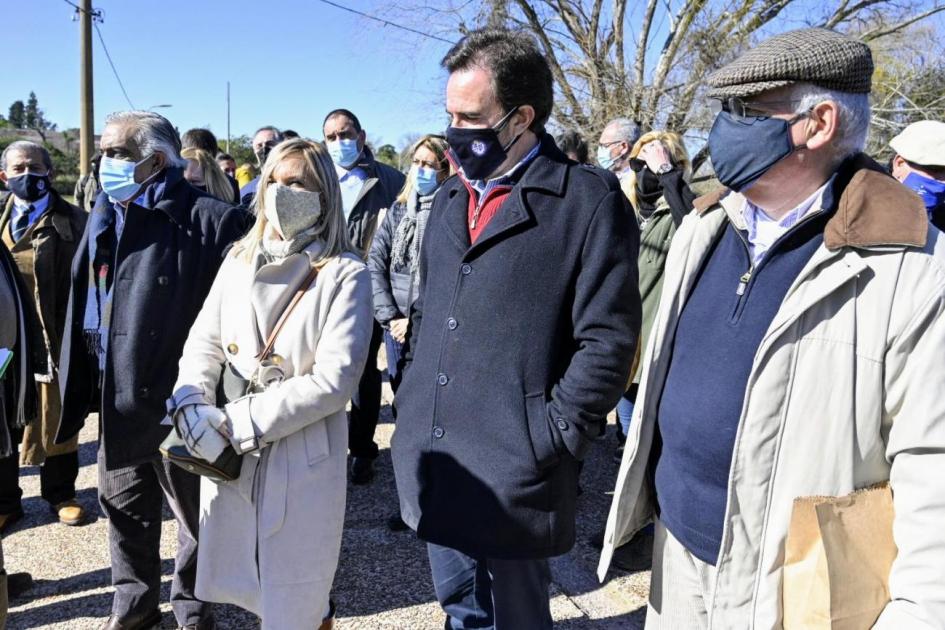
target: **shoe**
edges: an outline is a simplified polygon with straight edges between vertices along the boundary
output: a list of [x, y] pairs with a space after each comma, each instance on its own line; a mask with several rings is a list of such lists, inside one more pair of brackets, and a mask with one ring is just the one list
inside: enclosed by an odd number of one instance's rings
[[77, 526], [83, 524], [87, 518], [87, 514], [83, 506], [74, 499], [70, 499], [52, 506], [51, 507], [52, 512], [57, 515], [60, 523], [69, 526]]
[[24, 513], [21, 507], [9, 514], [0, 515], [0, 534], [5, 534], [13, 525], [24, 517]]
[[390, 517], [387, 521], [387, 526], [390, 531], [397, 532], [405, 531], [409, 529], [406, 523], [404, 522], [399, 514]]
[[329, 599], [329, 605], [330, 607], [328, 615], [323, 621], [317, 630], [332, 630], [334, 626], [334, 621], [336, 609], [333, 600]]
[[616, 449], [613, 456], [613, 460], [615, 464], [619, 466], [622, 462], [624, 450], [624, 445], [619, 445]]
[[617, 568], [629, 572], [636, 572], [650, 570], [652, 566], [654, 537], [652, 533], [646, 532], [641, 532], [628, 542], [614, 550], [612, 565]]
[[153, 630], [160, 627], [161, 621], [161, 614], [158, 610], [154, 610], [144, 615], [135, 615], [121, 619], [116, 615], [111, 615], [101, 630]]
[[350, 468], [350, 479], [353, 484], [358, 485], [365, 485], [369, 483], [374, 479], [375, 473], [373, 459], [354, 456], [352, 460]]
[[215, 621], [212, 617], [194, 624], [190, 624], [179, 626], [177, 630], [216, 630]]
[[7, 575], [7, 587], [8, 597], [11, 599], [19, 598], [32, 588], [34, 584], [31, 574], [24, 572], [12, 573]]

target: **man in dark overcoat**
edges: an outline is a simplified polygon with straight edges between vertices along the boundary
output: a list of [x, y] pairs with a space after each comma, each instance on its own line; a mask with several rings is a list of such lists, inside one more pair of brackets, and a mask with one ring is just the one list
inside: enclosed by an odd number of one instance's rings
[[100, 141], [102, 156], [99, 174], [103, 190], [91, 214], [72, 267], [72, 285], [60, 369], [63, 409], [58, 441], [70, 440], [81, 428], [90, 410], [99, 409], [99, 499], [108, 520], [114, 594], [112, 615], [102, 630], [150, 629], [160, 622], [159, 605], [161, 569], [159, 550], [163, 493], [177, 518], [180, 533], [170, 600], [180, 628], [211, 629], [210, 607], [194, 598], [197, 552], [199, 478], [162, 460], [157, 449], [170, 430], [161, 423], [176, 376], [183, 345], [229, 245], [247, 230], [248, 215], [190, 186], [184, 179], [179, 136], [170, 122], [155, 113], [132, 111], [109, 115]]
[[612, 410], [627, 384], [641, 316], [636, 264], [639, 235], [633, 214], [614, 174], [568, 160], [544, 129], [553, 105], [552, 77], [545, 59], [530, 36], [499, 30], [471, 32], [447, 54], [443, 64], [450, 73], [446, 101], [451, 123], [446, 135], [458, 175], [446, 181], [435, 199], [422, 247], [420, 298], [414, 303], [404, 376], [395, 400], [398, 416], [392, 446], [402, 517], [427, 542], [434, 584], [450, 628], [551, 628], [548, 558], [567, 552], [574, 544], [578, 466], [597, 432], [599, 420]]

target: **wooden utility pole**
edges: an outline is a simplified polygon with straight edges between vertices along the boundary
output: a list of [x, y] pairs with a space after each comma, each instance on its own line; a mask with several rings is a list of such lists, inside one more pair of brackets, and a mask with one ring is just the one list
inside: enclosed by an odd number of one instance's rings
[[229, 155], [230, 149], [230, 140], [231, 136], [230, 121], [230, 83], [231, 82], [227, 81], [226, 88], [226, 108], [227, 130], [226, 151]]
[[81, 0], [81, 8], [79, 17], [80, 27], [80, 70], [81, 74], [80, 103], [81, 116], [80, 121], [80, 175], [86, 175], [90, 168], [90, 162], [94, 149], [94, 121], [93, 86], [92, 26], [93, 22], [92, 5], [91, 0]]

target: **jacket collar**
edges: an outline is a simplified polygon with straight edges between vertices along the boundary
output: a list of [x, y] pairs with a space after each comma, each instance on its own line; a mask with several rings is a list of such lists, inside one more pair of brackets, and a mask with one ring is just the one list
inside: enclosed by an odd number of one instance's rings
[[365, 145], [355, 165], [350, 168], [360, 168], [364, 170], [369, 179], [377, 178], [377, 162], [370, 148], [366, 145]]
[[[928, 217], [920, 198], [883, 171], [880, 165], [864, 154], [860, 153], [850, 158], [841, 165], [824, 195], [822, 207], [832, 213], [824, 231], [824, 243], [827, 249], [832, 251], [847, 247], [865, 249], [879, 247], [923, 247], [927, 243]], [[729, 210], [743, 205], [743, 196], [723, 188], [696, 199], [693, 205], [700, 216], [720, 207]], [[729, 217], [737, 228], [744, 229], [744, 222], [739, 212], [728, 211]]]
[[[48, 192], [49, 198], [47, 208], [37, 221], [34, 230], [51, 224], [60, 238], [64, 241], [72, 242], [75, 238], [70, 221], [71, 206], [58, 193], [54, 188]], [[5, 227], [11, 216], [14, 199], [12, 194], [8, 193], [3, 200], [0, 212], [0, 228]]]

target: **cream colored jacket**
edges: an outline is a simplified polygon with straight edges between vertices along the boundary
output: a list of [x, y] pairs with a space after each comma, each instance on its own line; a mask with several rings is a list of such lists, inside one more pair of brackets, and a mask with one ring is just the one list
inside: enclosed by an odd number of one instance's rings
[[[809, 495], [841, 495], [889, 479], [895, 502], [894, 536], [899, 552], [890, 575], [891, 600], [875, 627], [889, 630], [945, 627], [945, 297], [945, 239], [929, 222], [919, 199], [885, 174], [863, 169], [854, 174], [825, 230], [825, 239], [794, 282], [757, 350], [745, 395], [731, 464], [727, 507], [709, 624], [714, 629], [781, 628], [781, 586], [784, 545], [794, 498]], [[615, 549], [654, 518], [654, 495], [647, 478], [661, 392], [668, 371], [676, 323], [702, 263], [727, 220], [744, 229], [741, 211], [745, 199], [733, 193], [710, 200], [685, 219], [673, 242], [667, 265], [662, 300], [645, 356], [644, 375], [607, 525], [598, 576], [603, 580]]]
[[[280, 386], [228, 403], [225, 408], [232, 422], [236, 448], [257, 438], [262, 449], [244, 455], [240, 478], [223, 484], [202, 479], [196, 592], [202, 600], [237, 604], [259, 615], [264, 629], [317, 628], [327, 612], [329, 592], [339, 556], [346, 497], [347, 403], [356, 388], [367, 357], [373, 318], [371, 280], [363, 260], [350, 253], [329, 260], [288, 318], [274, 345], [274, 357], [287, 376]], [[185, 344], [174, 399], [215, 404], [215, 390], [224, 361], [229, 360], [246, 379], [256, 370], [256, 357], [278, 318], [308, 272], [320, 246], [316, 242], [302, 252], [254, 270], [252, 265], [230, 255], [224, 262]]]

